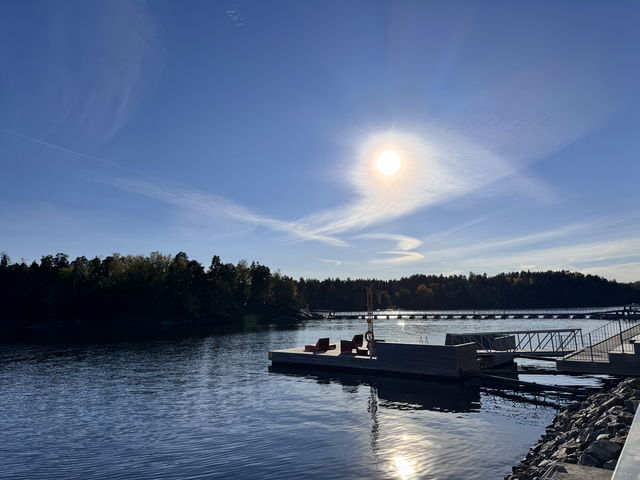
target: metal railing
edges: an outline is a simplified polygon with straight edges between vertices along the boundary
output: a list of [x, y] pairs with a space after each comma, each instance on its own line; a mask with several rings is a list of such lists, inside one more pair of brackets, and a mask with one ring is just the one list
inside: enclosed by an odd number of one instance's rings
[[566, 356], [563, 360], [602, 362], [609, 362], [609, 352], [619, 349], [622, 353], [627, 349], [628, 351], [629, 340], [635, 336], [640, 334], [640, 321], [636, 319], [632, 319], [624, 320], [614, 320], [582, 336], [583, 348], [572, 354]]
[[490, 351], [549, 352], [572, 352], [583, 348], [582, 339], [582, 329], [546, 329], [544, 330], [523, 330], [517, 331], [483, 332], [463, 334], [447, 334], [446, 343], [451, 344], [456, 344], [473, 342], [477, 344], [480, 350]]
[[[394, 317], [399, 315], [406, 316], [479, 316], [486, 315], [490, 316], [499, 315], [505, 316], [520, 315], [557, 315], [564, 316], [583, 315], [593, 318], [598, 315], [617, 314], [627, 314], [636, 316], [640, 316], [640, 306], [633, 304], [632, 305], [597, 307], [552, 308], [507, 309], [466, 309], [444, 310], [374, 310], [373, 315], [379, 317], [389, 316]], [[335, 317], [351, 317], [364, 316], [369, 313], [365, 311], [346, 311], [312, 310], [315, 312]]]

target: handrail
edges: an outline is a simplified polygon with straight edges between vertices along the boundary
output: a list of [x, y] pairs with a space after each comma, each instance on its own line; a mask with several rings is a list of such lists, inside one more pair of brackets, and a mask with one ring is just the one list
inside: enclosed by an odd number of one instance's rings
[[[516, 309], [466, 309], [444, 310], [402, 310], [398, 309], [388, 310], [375, 310], [374, 315], [483, 315], [526, 315], [537, 314], [541, 315], [554, 314], [565, 314], [569, 315], [582, 314], [606, 314], [624, 312], [640, 313], [640, 306], [634, 304], [617, 306], [595, 307], [542, 308]], [[363, 311], [330, 311], [335, 316], [356, 316], [365, 315], [369, 312]], [[325, 314], [329, 310], [317, 310], [318, 313], [324, 312]]]
[[625, 341], [639, 334], [640, 334], [640, 320], [625, 320], [619, 319], [607, 323], [584, 335], [583, 336], [583, 348], [575, 352], [564, 357], [563, 360], [583, 360], [595, 362], [596, 361], [608, 361], [609, 358], [608, 353], [620, 347], [624, 353]]

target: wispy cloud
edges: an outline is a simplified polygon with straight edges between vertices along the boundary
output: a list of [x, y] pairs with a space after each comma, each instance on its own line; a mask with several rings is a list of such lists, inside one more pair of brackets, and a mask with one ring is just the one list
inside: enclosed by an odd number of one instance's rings
[[91, 155], [56, 144], [12, 130], [6, 129], [0, 129], [0, 132], [17, 137], [21, 139], [50, 149], [69, 154], [73, 156], [81, 158], [112, 167], [130, 172], [136, 174], [142, 174], [141, 170], [132, 169], [117, 163], [113, 162]]
[[318, 260], [323, 263], [325, 263], [332, 264], [338, 266], [342, 265], [343, 262], [339, 260], [333, 259], [325, 259], [323, 258]]
[[245, 207], [218, 196], [206, 194], [187, 186], [176, 183], [165, 182], [161, 184], [157, 182], [152, 182], [145, 180], [135, 180], [124, 178], [113, 180], [113, 185], [119, 188], [159, 200], [191, 212], [196, 212], [203, 217], [212, 219], [219, 218], [225, 218], [250, 225], [263, 227], [272, 230], [283, 232], [304, 240], [315, 240], [334, 246], [345, 246], [349, 244], [345, 241], [335, 236], [322, 235], [315, 233], [304, 224], [297, 222], [288, 222], [261, 215]]
[[[317, 233], [332, 234], [359, 230], [395, 219], [434, 205], [478, 191], [516, 172], [513, 167], [490, 151], [452, 132], [433, 126], [426, 126], [417, 133], [390, 131], [372, 135], [364, 141], [356, 155], [353, 167], [347, 176], [352, 192], [352, 200], [348, 203], [326, 211], [314, 213], [304, 218], [304, 222], [315, 227]], [[386, 148], [392, 148], [400, 153], [402, 164], [400, 171], [389, 178], [382, 177], [375, 167], [376, 155]]]
[[420, 252], [413, 251], [422, 245], [422, 241], [416, 238], [405, 235], [386, 233], [369, 233], [358, 235], [351, 238], [356, 239], [375, 239], [390, 240], [396, 243], [394, 250], [388, 250], [379, 252], [380, 255], [390, 256], [390, 258], [378, 258], [371, 261], [374, 263], [406, 263], [421, 260], [425, 257]]
[[468, 271], [494, 273], [517, 270], [577, 270], [586, 273], [600, 274], [623, 281], [637, 281], [640, 276], [640, 232], [626, 236], [614, 236], [609, 238], [588, 242], [565, 239], [562, 244], [539, 248], [522, 248], [506, 253], [499, 247], [482, 252], [474, 251], [470, 248], [455, 255], [442, 256], [434, 253], [433, 258], [430, 253], [428, 267], [432, 270], [456, 268], [461, 271]]
[[[78, 2], [71, 8], [53, 4], [44, 6], [47, 10], [46, 24], [41, 33], [46, 38], [37, 44], [38, 62], [24, 62], [22, 49], [0, 46], [0, 56], [3, 56], [5, 77], [11, 77], [7, 84], [16, 86], [6, 93], [0, 122], [6, 127], [45, 139], [80, 148], [106, 141], [118, 133], [127, 122], [143, 94], [145, 85], [151, 81], [160, 64], [161, 54], [159, 26], [143, 2], [118, 2], [106, 4], [98, 2]], [[28, 29], [24, 29], [24, 35], [33, 35]], [[23, 39], [17, 38], [15, 44], [21, 44]], [[29, 70], [24, 72], [25, 64]]]
[[462, 97], [448, 111], [445, 123], [454, 125], [461, 134], [490, 149], [498, 155], [516, 162], [530, 162], [544, 157], [589, 134], [606, 123], [624, 108], [635, 93], [633, 89], [634, 75], [621, 75], [618, 70], [610, 68], [610, 59], [603, 55], [595, 55], [588, 50], [581, 55], [574, 54], [559, 61], [541, 61], [529, 64], [525, 70], [516, 71], [510, 76], [501, 77], [481, 90], [473, 91], [466, 97]]
[[416, 238], [405, 235], [398, 234], [384, 233], [369, 233], [365, 234], [357, 235], [350, 238], [357, 239], [378, 239], [391, 240], [397, 243], [397, 249], [405, 251], [413, 250], [419, 247], [422, 243], [422, 241]]
[[458, 246], [441, 249], [434, 249], [429, 252], [430, 259], [439, 260], [463, 258], [489, 251], [502, 250], [512, 247], [520, 247], [547, 240], [560, 239], [572, 234], [583, 232], [591, 231], [594, 225], [589, 223], [572, 224], [541, 232], [496, 240], [481, 242], [476, 241]]
[[231, 8], [227, 9], [225, 13], [228, 18], [232, 21], [234, 27], [241, 27], [245, 26], [245, 22], [238, 8], [234, 4]]
[[616, 280], [620, 282], [635, 282], [640, 281], [640, 262], [632, 262], [628, 263], [619, 263], [581, 269], [583, 273], [597, 275]]
[[[449, 239], [449, 243], [456, 241], [462, 244], [444, 248], [436, 248], [429, 250], [429, 261], [448, 261], [458, 259], [469, 258], [499, 252], [501, 256], [507, 251], [523, 251], [522, 247], [553, 241], [571, 245], [567, 248], [577, 248], [584, 243], [583, 237], [588, 235], [592, 238], [596, 235], [600, 240], [595, 244], [605, 244], [616, 245], [617, 239], [632, 238], [640, 235], [637, 218], [628, 215], [615, 218], [595, 218], [525, 235], [518, 235], [494, 240], [469, 242], [469, 235], [465, 235], [458, 238]], [[434, 238], [430, 244], [436, 243], [438, 239]], [[541, 262], [528, 262], [533, 265]], [[522, 261], [517, 263], [522, 266]]]
[[609, 262], [640, 257], [640, 235], [583, 243], [573, 243], [566, 245], [520, 251], [507, 255], [494, 255], [483, 257], [471, 258], [467, 259], [482, 268], [494, 269], [496, 265], [504, 266], [508, 265], [515, 266], [529, 265], [533, 264], [544, 267], [563, 268], [581, 266], [588, 269], [588, 265], [597, 262]]
[[421, 253], [412, 251], [391, 250], [393, 251], [384, 251], [379, 253], [386, 255], [391, 255], [393, 258], [383, 259], [378, 259], [372, 260], [372, 263], [403, 263], [414, 262], [419, 261], [425, 258]]

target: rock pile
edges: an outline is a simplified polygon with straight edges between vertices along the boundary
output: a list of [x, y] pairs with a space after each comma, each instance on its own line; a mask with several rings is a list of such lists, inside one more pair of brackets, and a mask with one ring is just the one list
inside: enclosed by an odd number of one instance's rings
[[537, 480], [556, 462], [571, 463], [610, 469], [614, 469], [640, 401], [640, 378], [628, 378], [610, 389], [590, 396], [583, 401], [569, 404], [554, 419], [552, 424], [548, 427], [538, 443], [518, 465], [513, 468], [513, 474], [504, 478], [508, 480]]

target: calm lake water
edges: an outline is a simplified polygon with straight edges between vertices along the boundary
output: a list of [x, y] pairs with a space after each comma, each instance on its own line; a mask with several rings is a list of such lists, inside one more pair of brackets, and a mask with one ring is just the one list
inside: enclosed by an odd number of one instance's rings
[[[322, 478], [435, 479], [498, 479], [506, 475], [536, 441], [555, 414], [555, 406], [564, 400], [554, 396], [525, 396], [511, 391], [497, 395], [472, 383], [466, 384], [415, 381], [389, 378], [372, 378], [302, 371], [270, 372], [267, 351], [315, 342], [322, 335], [336, 341], [364, 331], [367, 325], [361, 320], [310, 321], [297, 330], [276, 330], [154, 342], [68, 345], [0, 345], [0, 479], [207, 479], [230, 478], [281, 479], [312, 475]], [[443, 343], [445, 332], [489, 330], [576, 327], [589, 331], [605, 322], [593, 320], [377, 320], [375, 336], [391, 341]], [[597, 385], [599, 378], [540, 377], [540, 381]]]

